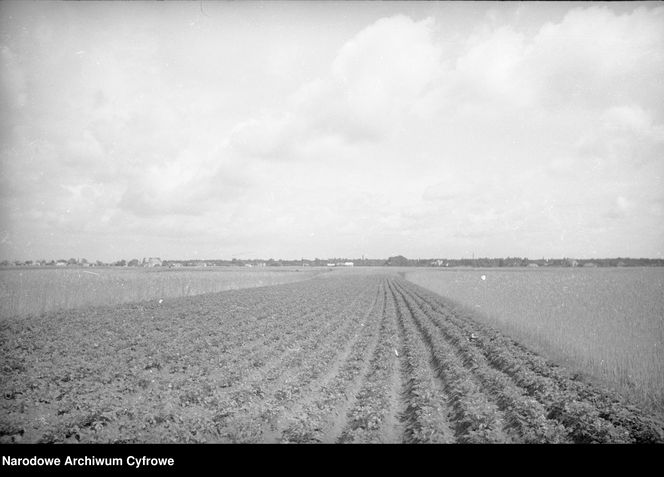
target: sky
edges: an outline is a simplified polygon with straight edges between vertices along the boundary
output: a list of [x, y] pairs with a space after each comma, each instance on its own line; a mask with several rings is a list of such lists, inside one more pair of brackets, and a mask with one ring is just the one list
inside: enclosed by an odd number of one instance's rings
[[157, 256], [163, 259], [385, 257], [401, 254], [409, 258], [518, 257], [664, 257], [664, 5], [657, 2], [500, 2], [0, 2], [0, 260], [83, 258], [106, 261]]

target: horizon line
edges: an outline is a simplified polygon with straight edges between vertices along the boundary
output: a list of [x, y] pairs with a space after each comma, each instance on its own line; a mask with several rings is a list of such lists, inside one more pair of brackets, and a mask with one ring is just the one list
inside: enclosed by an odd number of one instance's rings
[[532, 261], [575, 260], [664, 260], [664, 257], [607, 256], [603, 257], [577, 257], [571, 256], [530, 258], [526, 256], [510, 256], [456, 257], [425, 257], [409, 258], [402, 255], [394, 255], [387, 257], [352, 257], [344, 256], [322, 258], [318, 257], [312, 258], [264, 258], [260, 257], [256, 258], [167, 258], [163, 259], [158, 256], [126, 259], [122, 258], [108, 261], [94, 259], [90, 260], [84, 257], [76, 257], [52, 259], [29, 259], [25, 260], [13, 259], [3, 259], [0, 264], [6, 263], [10, 264], [32, 262], [38, 262], [57, 263], [63, 261], [67, 262], [73, 259], [78, 263], [82, 261], [93, 264], [97, 262], [112, 264], [123, 260], [127, 262], [137, 260], [141, 263], [150, 259], [157, 259], [163, 262], [211, 262], [215, 261], [238, 262], [297, 262], [326, 261], [330, 262], [339, 261], [347, 261], [360, 262], [370, 260], [388, 261], [394, 258], [405, 259], [411, 261], [435, 261], [439, 260], [458, 261], [501, 260], [516, 259]]

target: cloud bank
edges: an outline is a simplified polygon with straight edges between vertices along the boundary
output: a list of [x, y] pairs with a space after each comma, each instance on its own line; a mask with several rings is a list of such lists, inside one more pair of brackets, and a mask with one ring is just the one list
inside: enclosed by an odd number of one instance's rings
[[[230, 4], [213, 5], [205, 18], [193, 6], [27, 5], [4, 3], [2, 9], [0, 116], [3, 122], [0, 154], [3, 234], [2, 254], [9, 259], [83, 255], [108, 259], [142, 255], [227, 257], [249, 248], [262, 257], [337, 256], [482, 256], [661, 256], [664, 241], [662, 175], [664, 171], [664, 8], [655, 4], [558, 6], [557, 14], [543, 20], [535, 5], [468, 5], [468, 15], [482, 20], [454, 26], [445, 19], [451, 6], [441, 4], [422, 12], [394, 4], [391, 13], [348, 28], [313, 13], [309, 24], [299, 24], [287, 35], [276, 28], [292, 13], [268, 6], [272, 16]], [[241, 10], [246, 22], [234, 28], [226, 17]], [[327, 30], [325, 38], [310, 25]]]

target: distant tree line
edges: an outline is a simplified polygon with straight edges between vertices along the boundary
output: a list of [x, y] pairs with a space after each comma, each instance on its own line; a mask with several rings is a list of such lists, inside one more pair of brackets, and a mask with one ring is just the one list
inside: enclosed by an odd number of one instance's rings
[[133, 258], [129, 260], [122, 259], [113, 262], [89, 261], [84, 258], [75, 258], [52, 260], [0, 261], [1, 267], [26, 266], [40, 267], [63, 266], [92, 267], [96, 266], [129, 267], [154, 266], [169, 267], [237, 266], [250, 267], [308, 267], [347, 266], [351, 263], [353, 267], [372, 266], [429, 267], [475, 267], [479, 268], [508, 267], [619, 267], [664, 266], [664, 259], [619, 257], [615, 258], [583, 259], [566, 258], [548, 259], [530, 259], [523, 257], [489, 258], [424, 258], [410, 259], [400, 255], [384, 259], [336, 257], [324, 259], [319, 258], [294, 260], [274, 259], [248, 259], [174, 260], [158, 260], [157, 265], [151, 260]]
[[583, 259], [566, 258], [550, 259], [545, 258], [537, 259], [530, 259], [523, 257], [489, 258], [485, 257], [481, 258], [450, 259], [446, 258], [440, 259], [408, 259], [402, 256], [391, 257], [385, 262], [385, 266], [453, 267], [475, 267], [479, 268], [512, 267], [611, 267], [644, 266], [664, 266], [664, 259], [640, 258], [625, 258], [621, 257], [615, 258]]

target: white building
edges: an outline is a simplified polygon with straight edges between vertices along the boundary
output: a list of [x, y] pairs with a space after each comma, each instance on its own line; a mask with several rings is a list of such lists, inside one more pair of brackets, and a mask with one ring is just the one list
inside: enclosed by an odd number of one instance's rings
[[156, 257], [150, 257], [150, 258], [146, 260], [144, 258], [143, 265], [145, 267], [149, 267], [162, 266], [162, 262], [160, 258]]

